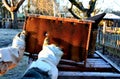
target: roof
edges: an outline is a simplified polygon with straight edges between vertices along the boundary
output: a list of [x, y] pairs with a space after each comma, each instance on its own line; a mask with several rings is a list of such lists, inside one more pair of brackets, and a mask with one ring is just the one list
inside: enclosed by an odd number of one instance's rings
[[120, 16], [110, 13], [107, 13], [104, 17], [103, 19], [120, 19]]

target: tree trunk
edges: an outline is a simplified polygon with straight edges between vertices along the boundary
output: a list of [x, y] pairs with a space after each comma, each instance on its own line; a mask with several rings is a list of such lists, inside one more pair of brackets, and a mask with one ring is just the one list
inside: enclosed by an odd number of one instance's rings
[[18, 29], [18, 25], [17, 18], [17, 12], [11, 12], [12, 24], [12, 28], [17, 29]]
[[[15, 0], [10, 0], [8, 1], [8, 0], [2, 0], [2, 1], [7, 10], [11, 13], [11, 18], [12, 18], [12, 26], [14, 29], [17, 29], [18, 28], [18, 22], [17, 22], [17, 12], [19, 8], [22, 5], [25, 0], [20, 0], [17, 3], [14, 3]], [[9, 2], [10, 1], [10, 2]]]

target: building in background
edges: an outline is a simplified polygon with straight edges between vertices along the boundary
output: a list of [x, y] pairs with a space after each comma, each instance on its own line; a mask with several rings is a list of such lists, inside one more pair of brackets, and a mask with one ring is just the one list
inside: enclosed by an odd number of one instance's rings
[[[104, 16], [104, 18], [102, 19], [106, 20], [108, 28], [109, 27], [120, 27], [120, 16], [114, 15], [116, 14], [108, 13]], [[112, 24], [111, 22], [112, 20]]]

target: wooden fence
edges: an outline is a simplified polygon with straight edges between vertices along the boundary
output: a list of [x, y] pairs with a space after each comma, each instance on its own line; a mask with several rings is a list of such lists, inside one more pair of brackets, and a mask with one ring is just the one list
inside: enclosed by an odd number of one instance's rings
[[[109, 29], [111, 28], [106, 28], [106, 30], [104, 34], [102, 29], [99, 29], [97, 37], [97, 43], [101, 45], [103, 45], [103, 47], [107, 47], [111, 48], [116, 50], [119, 50], [119, 51], [117, 51], [117, 56], [119, 52], [119, 56], [120, 56], [120, 38], [119, 28], [113, 28]], [[113, 53], [116, 52], [116, 51], [113, 51]], [[107, 48], [106, 50], [108, 50]], [[104, 49], [105, 49], [106, 48], [104, 48]]]
[[[0, 21], [1, 25], [0, 28], [12, 28], [12, 19], [10, 18], [4, 18]], [[23, 27], [24, 19], [19, 19], [17, 20], [18, 22], [18, 28], [22, 29], [21, 28]]]
[[103, 34], [102, 31], [99, 31], [98, 36], [97, 42], [100, 44], [107, 46], [108, 46], [119, 49], [120, 47], [120, 34], [108, 33]]

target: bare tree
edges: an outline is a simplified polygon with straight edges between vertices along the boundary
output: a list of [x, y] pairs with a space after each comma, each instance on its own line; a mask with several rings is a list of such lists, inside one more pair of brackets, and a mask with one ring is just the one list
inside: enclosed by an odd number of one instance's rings
[[56, 11], [56, 4], [55, 0], [36, 0], [31, 2], [34, 3], [31, 5], [35, 5], [33, 6], [37, 7], [38, 14], [39, 13], [43, 15], [49, 15], [56, 16], [57, 11], [56, 13], [57, 9]]
[[40, 14], [49, 15], [53, 15], [53, 6], [51, 2], [51, 0], [37, 0], [33, 3], [36, 4], [37, 9], [38, 9]]
[[20, 1], [14, 0], [2, 0], [3, 3], [7, 10], [11, 13], [11, 17], [13, 22], [12, 25], [13, 23], [13, 28], [18, 28], [17, 17], [17, 12], [18, 10], [25, 0], [18, 0]]

